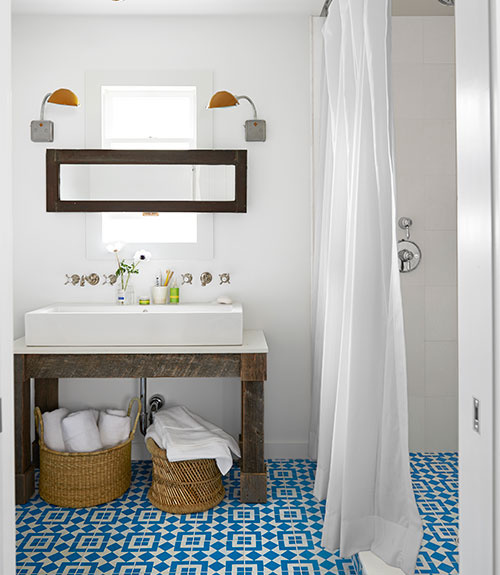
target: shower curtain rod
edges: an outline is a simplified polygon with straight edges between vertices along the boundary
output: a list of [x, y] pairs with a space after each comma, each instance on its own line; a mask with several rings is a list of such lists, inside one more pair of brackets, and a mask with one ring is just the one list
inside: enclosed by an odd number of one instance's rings
[[329, 7], [332, 2], [332, 0], [325, 0], [322, 10], [320, 14], [321, 17], [326, 17], [328, 14]]

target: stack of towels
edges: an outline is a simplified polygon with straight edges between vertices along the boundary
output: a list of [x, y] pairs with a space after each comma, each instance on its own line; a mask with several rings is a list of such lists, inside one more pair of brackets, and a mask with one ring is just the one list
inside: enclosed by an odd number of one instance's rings
[[70, 413], [65, 407], [43, 414], [44, 436], [44, 442], [49, 449], [61, 452], [91, 452], [109, 448], [122, 443], [128, 439], [130, 433], [131, 419], [124, 410], [108, 409], [101, 411], [90, 409]]
[[167, 459], [172, 462], [188, 460], [205, 459], [215, 459], [220, 471], [224, 475], [231, 469], [233, 462], [233, 453], [237, 458], [241, 457], [239, 446], [234, 438], [213, 424], [193, 413], [183, 406], [160, 409], [155, 415], [154, 422], [148, 429], [145, 439], [152, 438], [158, 446], [165, 450]]

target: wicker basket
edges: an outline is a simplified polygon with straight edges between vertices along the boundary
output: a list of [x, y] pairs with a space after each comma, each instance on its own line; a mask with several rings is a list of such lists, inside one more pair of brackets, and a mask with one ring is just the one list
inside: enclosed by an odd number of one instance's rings
[[134, 402], [138, 404], [138, 410], [133, 427], [128, 439], [123, 443], [108, 449], [86, 453], [69, 453], [53, 451], [45, 445], [44, 440], [43, 418], [39, 408], [35, 407], [35, 422], [39, 431], [40, 459], [40, 469], [39, 492], [42, 499], [51, 504], [61, 507], [79, 508], [96, 506], [113, 500], [124, 494], [131, 485], [131, 443], [134, 436], [142, 404], [138, 398], [134, 398], [129, 404], [128, 415], [130, 416]]
[[153, 466], [153, 473], [152, 484], [148, 494], [149, 501], [156, 507], [173, 514], [183, 514], [201, 512], [216, 506], [224, 497], [225, 493], [220, 472], [214, 459], [204, 459], [188, 461], [172, 462], [168, 461], [165, 450], [161, 449], [152, 439], [147, 438], [147, 447], [152, 456]]

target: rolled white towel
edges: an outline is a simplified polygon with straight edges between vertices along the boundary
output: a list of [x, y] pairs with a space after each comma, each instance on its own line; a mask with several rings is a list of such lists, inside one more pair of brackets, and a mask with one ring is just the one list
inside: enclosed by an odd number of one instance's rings
[[60, 408], [53, 411], [43, 413], [42, 417], [44, 429], [44, 441], [47, 447], [52, 450], [61, 452], [65, 452], [65, 446], [63, 438], [61, 423], [62, 419], [68, 415], [69, 411], [65, 408]]
[[75, 412], [70, 414], [62, 420], [62, 431], [65, 448], [69, 452], [90, 452], [100, 450], [103, 448], [95, 416], [92, 409]]
[[109, 448], [122, 443], [128, 439], [130, 432], [130, 417], [126, 415], [117, 415], [108, 412], [113, 411], [121, 411], [119, 410], [107, 410], [107, 412], [101, 412], [99, 423], [100, 438], [104, 448]]
[[112, 415], [124, 417], [127, 416], [127, 412], [126, 410], [114, 409], [106, 409], [106, 413]]

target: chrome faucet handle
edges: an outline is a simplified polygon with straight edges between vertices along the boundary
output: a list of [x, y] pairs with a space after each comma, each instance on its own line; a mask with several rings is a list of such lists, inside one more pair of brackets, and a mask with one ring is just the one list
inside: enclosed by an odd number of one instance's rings
[[398, 224], [401, 229], [405, 230], [406, 235], [406, 239], [409, 240], [410, 238], [410, 229], [413, 224], [413, 222], [411, 218], [407, 217], [400, 217], [398, 221]]
[[115, 274], [111, 274], [109, 275], [103, 274], [103, 276], [105, 279], [104, 283], [103, 281], [103, 285], [109, 284], [112, 285], [116, 284], [117, 278]]
[[95, 273], [91, 273], [90, 275], [85, 278], [88, 283], [93, 286], [97, 285], [99, 283], [100, 279], [99, 275]]
[[184, 273], [186, 274], [181, 274], [182, 280], [182, 284], [180, 285], [184, 285], [187, 284], [192, 285], [192, 283], [193, 277], [191, 273]]
[[203, 272], [200, 276], [201, 285], [204, 287], [210, 283], [211, 283], [212, 279], [212, 277], [211, 273], [207, 272]]
[[67, 280], [64, 285], [66, 285], [70, 284], [74, 286], [77, 285], [80, 281], [80, 276], [76, 274], [72, 274], [71, 277], [69, 274], [65, 274], [67, 279]]
[[219, 286], [220, 285], [225, 284], [230, 284], [230, 274], [228, 273], [221, 273], [223, 274], [219, 274], [220, 282]]

